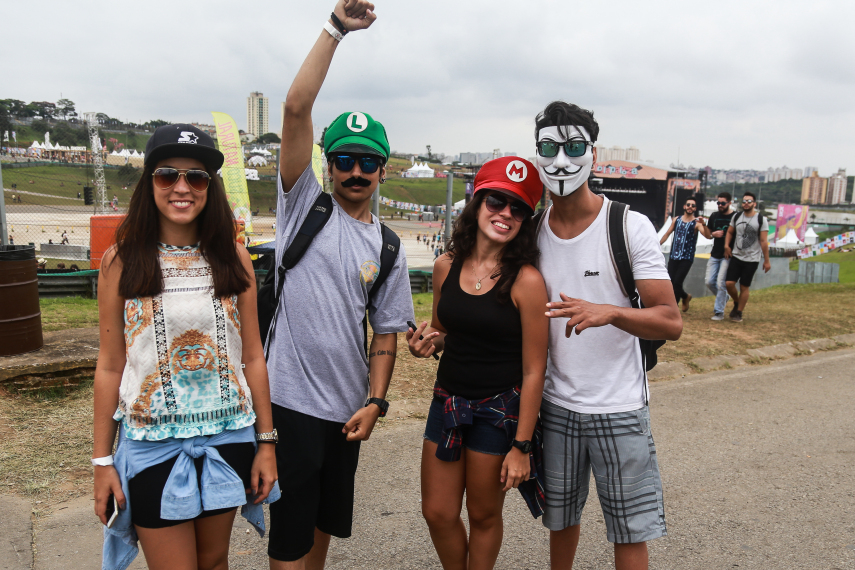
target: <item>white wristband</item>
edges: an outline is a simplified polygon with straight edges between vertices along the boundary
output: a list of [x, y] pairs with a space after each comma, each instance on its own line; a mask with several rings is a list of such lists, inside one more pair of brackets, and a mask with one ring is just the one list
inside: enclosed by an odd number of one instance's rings
[[114, 459], [112, 455], [104, 457], [91, 459], [92, 466], [109, 466], [114, 465]]
[[336, 29], [334, 25], [328, 21], [324, 24], [324, 29], [335, 39], [339, 42], [342, 41], [343, 37], [344, 37], [338, 29]]

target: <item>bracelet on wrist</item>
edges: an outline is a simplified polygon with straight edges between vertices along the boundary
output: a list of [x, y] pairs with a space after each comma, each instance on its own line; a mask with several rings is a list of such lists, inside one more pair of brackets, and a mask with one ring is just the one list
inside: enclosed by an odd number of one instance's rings
[[345, 36], [349, 32], [341, 21], [333, 11], [330, 17], [334, 26], [338, 29], [342, 36]]
[[337, 42], [341, 42], [344, 36], [337, 30], [333, 24], [328, 21], [324, 24], [324, 28]]
[[91, 464], [94, 466], [110, 466], [114, 465], [114, 459], [112, 455], [98, 458], [91, 458]]

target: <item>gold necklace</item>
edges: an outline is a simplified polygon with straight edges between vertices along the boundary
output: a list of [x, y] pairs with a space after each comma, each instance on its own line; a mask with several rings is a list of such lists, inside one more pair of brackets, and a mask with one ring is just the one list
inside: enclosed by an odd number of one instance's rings
[[479, 278], [475, 272], [474, 261], [470, 260], [470, 263], [473, 275], [477, 280], [476, 287], [475, 285], [476, 290], [480, 290], [482, 287], [481, 283], [482, 279], [487, 277], [488, 275], [492, 275], [499, 263], [498, 261], [491, 270], [486, 274], [483, 277]]

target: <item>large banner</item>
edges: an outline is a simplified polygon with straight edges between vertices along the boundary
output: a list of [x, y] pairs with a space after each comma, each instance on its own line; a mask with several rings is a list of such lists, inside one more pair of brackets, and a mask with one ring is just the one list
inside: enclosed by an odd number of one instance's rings
[[775, 238], [778, 239], [784, 238], [792, 228], [801, 242], [805, 242], [805, 235], [808, 225], [809, 206], [805, 205], [787, 204], [778, 204]]
[[219, 149], [223, 154], [225, 159], [221, 172], [227, 197], [236, 220], [243, 220], [246, 232], [252, 232], [252, 215], [249, 202], [243, 153], [239, 131], [234, 121], [228, 114], [217, 112], [212, 112], [217, 132], [217, 141]]
[[325, 161], [320, 146], [316, 144], [313, 145], [312, 162], [312, 167], [319, 184], [322, 188], [324, 187]]

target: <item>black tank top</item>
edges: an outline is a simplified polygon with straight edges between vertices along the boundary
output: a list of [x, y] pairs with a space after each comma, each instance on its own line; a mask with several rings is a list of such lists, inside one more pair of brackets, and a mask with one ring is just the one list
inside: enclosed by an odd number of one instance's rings
[[496, 286], [485, 294], [473, 295], [464, 292], [460, 286], [461, 263], [453, 263], [441, 289], [441, 298], [437, 307], [438, 318], [447, 331], [444, 350], [437, 370], [437, 380], [440, 386], [451, 394], [468, 399], [480, 399], [490, 397], [509, 390], [522, 382], [522, 329], [520, 315], [513, 303], [501, 304], [496, 300]]

